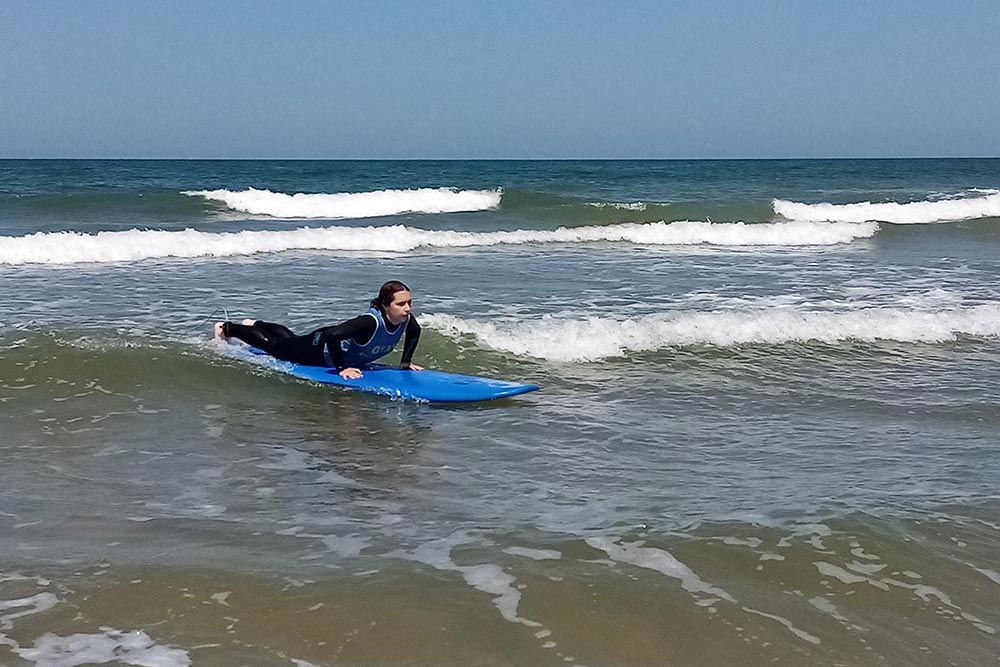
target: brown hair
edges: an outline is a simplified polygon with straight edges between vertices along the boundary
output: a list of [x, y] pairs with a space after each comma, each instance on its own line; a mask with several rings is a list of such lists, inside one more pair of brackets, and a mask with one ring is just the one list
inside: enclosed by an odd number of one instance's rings
[[380, 289], [377, 297], [371, 300], [370, 304], [372, 308], [378, 308], [384, 311], [385, 307], [392, 303], [395, 294], [401, 291], [410, 291], [409, 287], [400, 281], [391, 280], [384, 283]]

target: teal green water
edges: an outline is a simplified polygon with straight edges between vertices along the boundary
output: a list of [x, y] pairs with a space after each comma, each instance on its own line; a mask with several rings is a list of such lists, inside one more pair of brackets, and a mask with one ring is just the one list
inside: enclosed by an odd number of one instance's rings
[[[537, 162], [374, 162], [0, 161], [0, 665], [296, 665], [444, 665], [991, 664], [997, 656], [1000, 525], [998, 443], [1000, 160]], [[264, 317], [304, 330], [353, 316], [388, 277], [408, 282], [424, 332], [414, 361], [429, 367], [541, 384], [541, 392], [494, 403], [444, 406], [389, 400], [298, 382], [208, 341], [215, 318]]]

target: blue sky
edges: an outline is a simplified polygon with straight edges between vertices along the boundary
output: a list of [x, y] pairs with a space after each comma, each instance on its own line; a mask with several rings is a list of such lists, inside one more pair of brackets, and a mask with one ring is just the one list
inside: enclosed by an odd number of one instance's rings
[[1000, 156], [1000, 2], [850, 1], [578, 2], [358, 2], [284, 1], [201, 2], [5, 0], [0, 6], [0, 157], [331, 158], [636, 158]]

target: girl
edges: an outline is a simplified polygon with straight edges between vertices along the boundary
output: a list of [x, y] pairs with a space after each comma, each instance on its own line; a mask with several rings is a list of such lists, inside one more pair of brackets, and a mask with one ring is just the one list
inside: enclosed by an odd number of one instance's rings
[[420, 327], [411, 312], [412, 304], [410, 289], [401, 282], [392, 280], [384, 283], [368, 311], [357, 317], [341, 324], [318, 329], [306, 335], [296, 335], [285, 326], [258, 320], [246, 319], [240, 324], [232, 322], [217, 322], [214, 328], [216, 340], [226, 341], [234, 337], [279, 359], [305, 365], [334, 367], [344, 379], [355, 379], [363, 376], [360, 368], [390, 353], [405, 334], [401, 363], [402, 368], [418, 371], [424, 369], [410, 362], [420, 337]]

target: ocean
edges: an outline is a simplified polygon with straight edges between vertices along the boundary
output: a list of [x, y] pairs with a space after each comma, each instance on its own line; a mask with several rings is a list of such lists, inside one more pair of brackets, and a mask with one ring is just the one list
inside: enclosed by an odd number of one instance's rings
[[[0, 179], [0, 665], [53, 667], [93, 665], [306, 667], [398, 665], [628, 667], [650, 665], [986, 665], [1000, 662], [1000, 163], [995, 158], [900, 160], [652, 161], [261, 161], [2, 160]], [[408, 283], [423, 332], [414, 360], [425, 367], [540, 384], [540, 392], [489, 403], [443, 405], [382, 398], [299, 381], [210, 338], [215, 320], [261, 318], [304, 332], [354, 317], [389, 278]]]

